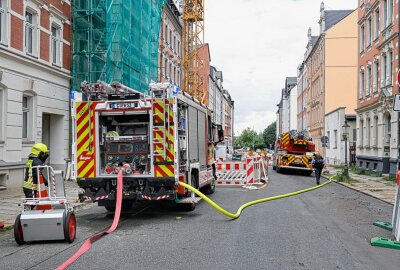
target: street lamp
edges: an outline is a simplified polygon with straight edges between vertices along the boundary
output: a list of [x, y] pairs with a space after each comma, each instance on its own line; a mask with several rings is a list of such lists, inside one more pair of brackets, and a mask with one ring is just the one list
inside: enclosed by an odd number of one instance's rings
[[349, 177], [348, 169], [347, 152], [347, 142], [349, 134], [349, 130], [350, 126], [346, 123], [348, 122], [346, 120], [344, 124], [342, 127], [342, 133], [343, 139], [345, 143], [345, 167], [343, 173], [343, 174], [345, 177]]

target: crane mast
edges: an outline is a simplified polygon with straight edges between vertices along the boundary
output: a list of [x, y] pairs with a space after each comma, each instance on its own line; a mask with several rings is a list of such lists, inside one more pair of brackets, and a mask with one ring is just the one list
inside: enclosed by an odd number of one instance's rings
[[182, 18], [183, 22], [182, 33], [182, 56], [183, 60], [182, 69], [182, 85], [183, 90], [203, 103], [205, 99], [206, 92], [204, 88], [205, 85], [203, 79], [200, 75], [200, 69], [203, 65], [199, 55], [199, 49], [204, 45], [204, 0], [183, 0], [183, 9]]

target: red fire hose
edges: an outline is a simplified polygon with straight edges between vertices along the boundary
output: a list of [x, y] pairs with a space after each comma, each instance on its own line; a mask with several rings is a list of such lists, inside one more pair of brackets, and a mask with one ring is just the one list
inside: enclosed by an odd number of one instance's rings
[[66, 261], [59, 266], [58, 266], [56, 270], [64, 270], [72, 264], [82, 255], [88, 251], [91, 247], [93, 243], [105, 235], [112, 233], [117, 227], [119, 222], [121, 210], [122, 195], [123, 179], [122, 174], [122, 170], [118, 173], [117, 180], [116, 205], [116, 208], [113, 222], [110, 228], [106, 231], [101, 232], [94, 235], [90, 237], [85, 241], [77, 252]]

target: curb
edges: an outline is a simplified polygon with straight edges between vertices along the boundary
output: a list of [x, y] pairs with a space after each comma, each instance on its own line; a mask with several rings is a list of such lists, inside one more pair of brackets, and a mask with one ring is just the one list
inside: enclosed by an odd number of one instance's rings
[[[350, 189], [358, 192], [363, 194], [374, 198], [379, 200], [392, 206], [394, 206], [394, 204], [390, 202], [383, 200], [383, 199], [366, 192], [362, 191], [350, 186], [345, 185], [342, 183], [335, 180], [332, 181], [337, 184]], [[321, 175], [321, 177], [327, 180], [329, 180], [330, 179], [325, 176]]]

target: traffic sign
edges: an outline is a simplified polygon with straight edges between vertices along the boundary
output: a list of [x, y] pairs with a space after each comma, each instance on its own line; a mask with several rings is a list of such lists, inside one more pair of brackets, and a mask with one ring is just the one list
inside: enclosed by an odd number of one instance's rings
[[400, 86], [400, 69], [397, 74], [397, 85]]
[[321, 141], [324, 145], [325, 144], [329, 143], [329, 137], [328, 136], [325, 136], [321, 137]]
[[400, 111], [400, 94], [396, 94], [394, 95], [393, 106], [393, 111]]

